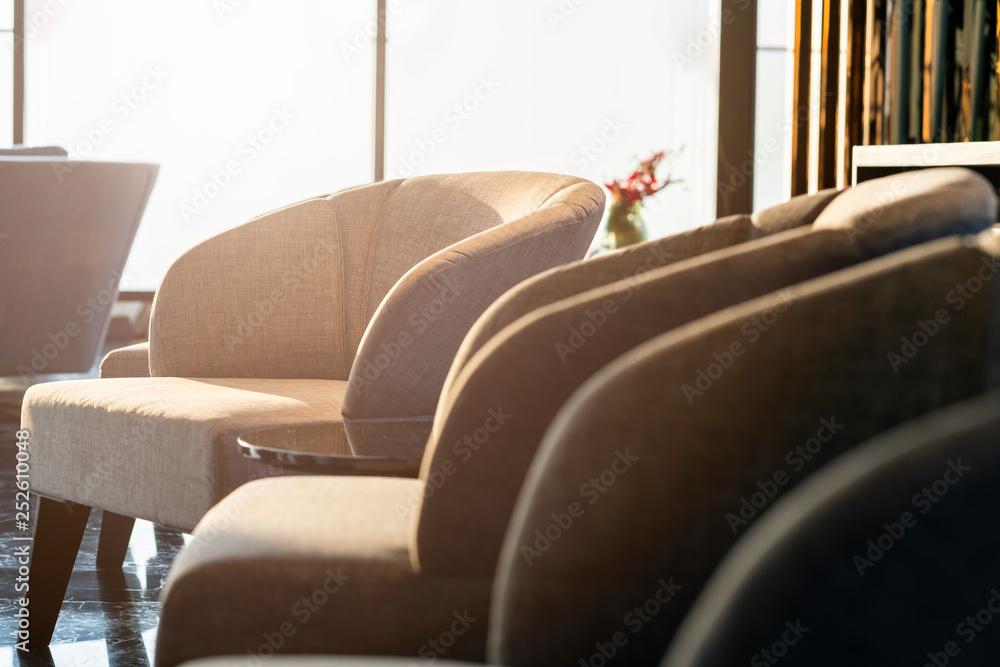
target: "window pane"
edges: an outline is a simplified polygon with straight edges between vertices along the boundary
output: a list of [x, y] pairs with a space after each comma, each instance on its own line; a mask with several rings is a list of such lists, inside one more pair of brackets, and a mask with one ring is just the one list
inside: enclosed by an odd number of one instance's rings
[[0, 0], [0, 30], [12, 30], [13, 24], [13, 10], [14, 0]]
[[795, 0], [758, 0], [758, 20], [756, 78], [755, 151], [754, 161], [754, 209], [759, 210], [788, 201], [791, 193], [791, 166], [793, 125], [797, 120], [793, 111], [794, 81], [794, 38]]
[[10, 33], [0, 33], [0, 146], [8, 146], [12, 143], [13, 86], [13, 40]]
[[759, 210], [780, 204], [788, 200], [791, 194], [792, 127], [796, 120], [793, 111], [793, 78], [794, 56], [791, 51], [757, 51], [757, 88], [755, 125], [754, 194], [754, 209]]
[[758, 26], [757, 42], [759, 48], [769, 48], [794, 49], [795, 0], [758, 0]]
[[218, 232], [285, 205], [372, 180], [373, 57], [369, 46], [361, 56], [348, 58], [344, 51], [374, 19], [374, 3], [345, 0], [286, 0], [282, 2], [106, 0], [61, 4], [52, 15], [46, 14], [44, 1], [32, 0], [27, 16], [28, 60], [27, 138], [31, 143], [64, 145], [76, 158], [146, 160], [161, 164], [159, 179], [127, 265], [123, 288], [154, 288], [170, 262], [191, 245]]
[[630, 174], [636, 162], [661, 149], [684, 148], [672, 171], [685, 182], [649, 200], [646, 213], [651, 235], [664, 235], [714, 220], [716, 199], [718, 63], [718, 2], [707, 0], [688, 2], [589, 0], [585, 3], [520, 0], [429, 0], [389, 4], [386, 175], [404, 176], [416, 173], [512, 169], [550, 171], [579, 175], [600, 183]]

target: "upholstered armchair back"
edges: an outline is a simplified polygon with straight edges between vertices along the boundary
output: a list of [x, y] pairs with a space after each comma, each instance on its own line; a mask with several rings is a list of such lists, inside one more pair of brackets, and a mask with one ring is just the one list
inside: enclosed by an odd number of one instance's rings
[[209, 239], [188, 251], [170, 267], [156, 295], [150, 327], [150, 367], [152, 376], [350, 379], [344, 404], [344, 415], [357, 419], [432, 415], [451, 358], [473, 321], [506, 289], [539, 271], [584, 256], [603, 214], [604, 194], [599, 187], [580, 178], [542, 173], [502, 172], [428, 176], [374, 184], [289, 206]]

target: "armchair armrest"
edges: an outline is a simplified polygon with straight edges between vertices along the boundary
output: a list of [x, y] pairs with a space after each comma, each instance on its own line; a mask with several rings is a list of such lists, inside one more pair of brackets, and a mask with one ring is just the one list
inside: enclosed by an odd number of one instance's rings
[[112, 350], [105, 356], [100, 365], [100, 378], [108, 378], [149, 377], [149, 343], [141, 343]]
[[[506, 291], [532, 274], [581, 258], [599, 224], [604, 205], [604, 193], [594, 185], [583, 182], [566, 187], [549, 204], [521, 218], [493, 228], [441, 250], [414, 267], [399, 280], [384, 299], [361, 342], [344, 399], [344, 416], [356, 420], [433, 415], [450, 363], [465, 336], [482, 313]], [[381, 373], [389, 356], [392, 373]]]

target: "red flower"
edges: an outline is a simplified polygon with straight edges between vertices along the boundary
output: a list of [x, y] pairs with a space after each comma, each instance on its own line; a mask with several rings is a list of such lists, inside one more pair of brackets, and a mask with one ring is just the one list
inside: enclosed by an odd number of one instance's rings
[[645, 198], [655, 194], [676, 181], [669, 176], [661, 182], [657, 179], [655, 172], [661, 161], [668, 155], [668, 151], [660, 151], [648, 159], [640, 162], [639, 169], [623, 180], [616, 180], [606, 185], [615, 200], [628, 203], [630, 205], [641, 201]]

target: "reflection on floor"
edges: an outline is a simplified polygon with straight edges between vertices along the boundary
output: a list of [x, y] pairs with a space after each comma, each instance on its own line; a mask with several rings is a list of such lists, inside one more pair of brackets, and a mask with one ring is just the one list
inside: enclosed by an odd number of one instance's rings
[[27, 655], [12, 649], [16, 627], [14, 586], [17, 576], [13, 536], [24, 532], [15, 530], [14, 503], [15, 489], [12, 471], [15, 464], [15, 423], [0, 423], [0, 533], [0, 639], [0, 667], [28, 666], [87, 667], [134, 667], [151, 665], [160, 606], [158, 599], [170, 563], [184, 543], [184, 535], [137, 520], [124, 566], [121, 570], [96, 570], [95, 563], [99, 533], [100, 511], [93, 511], [76, 563], [52, 642], [48, 650], [36, 647]]

